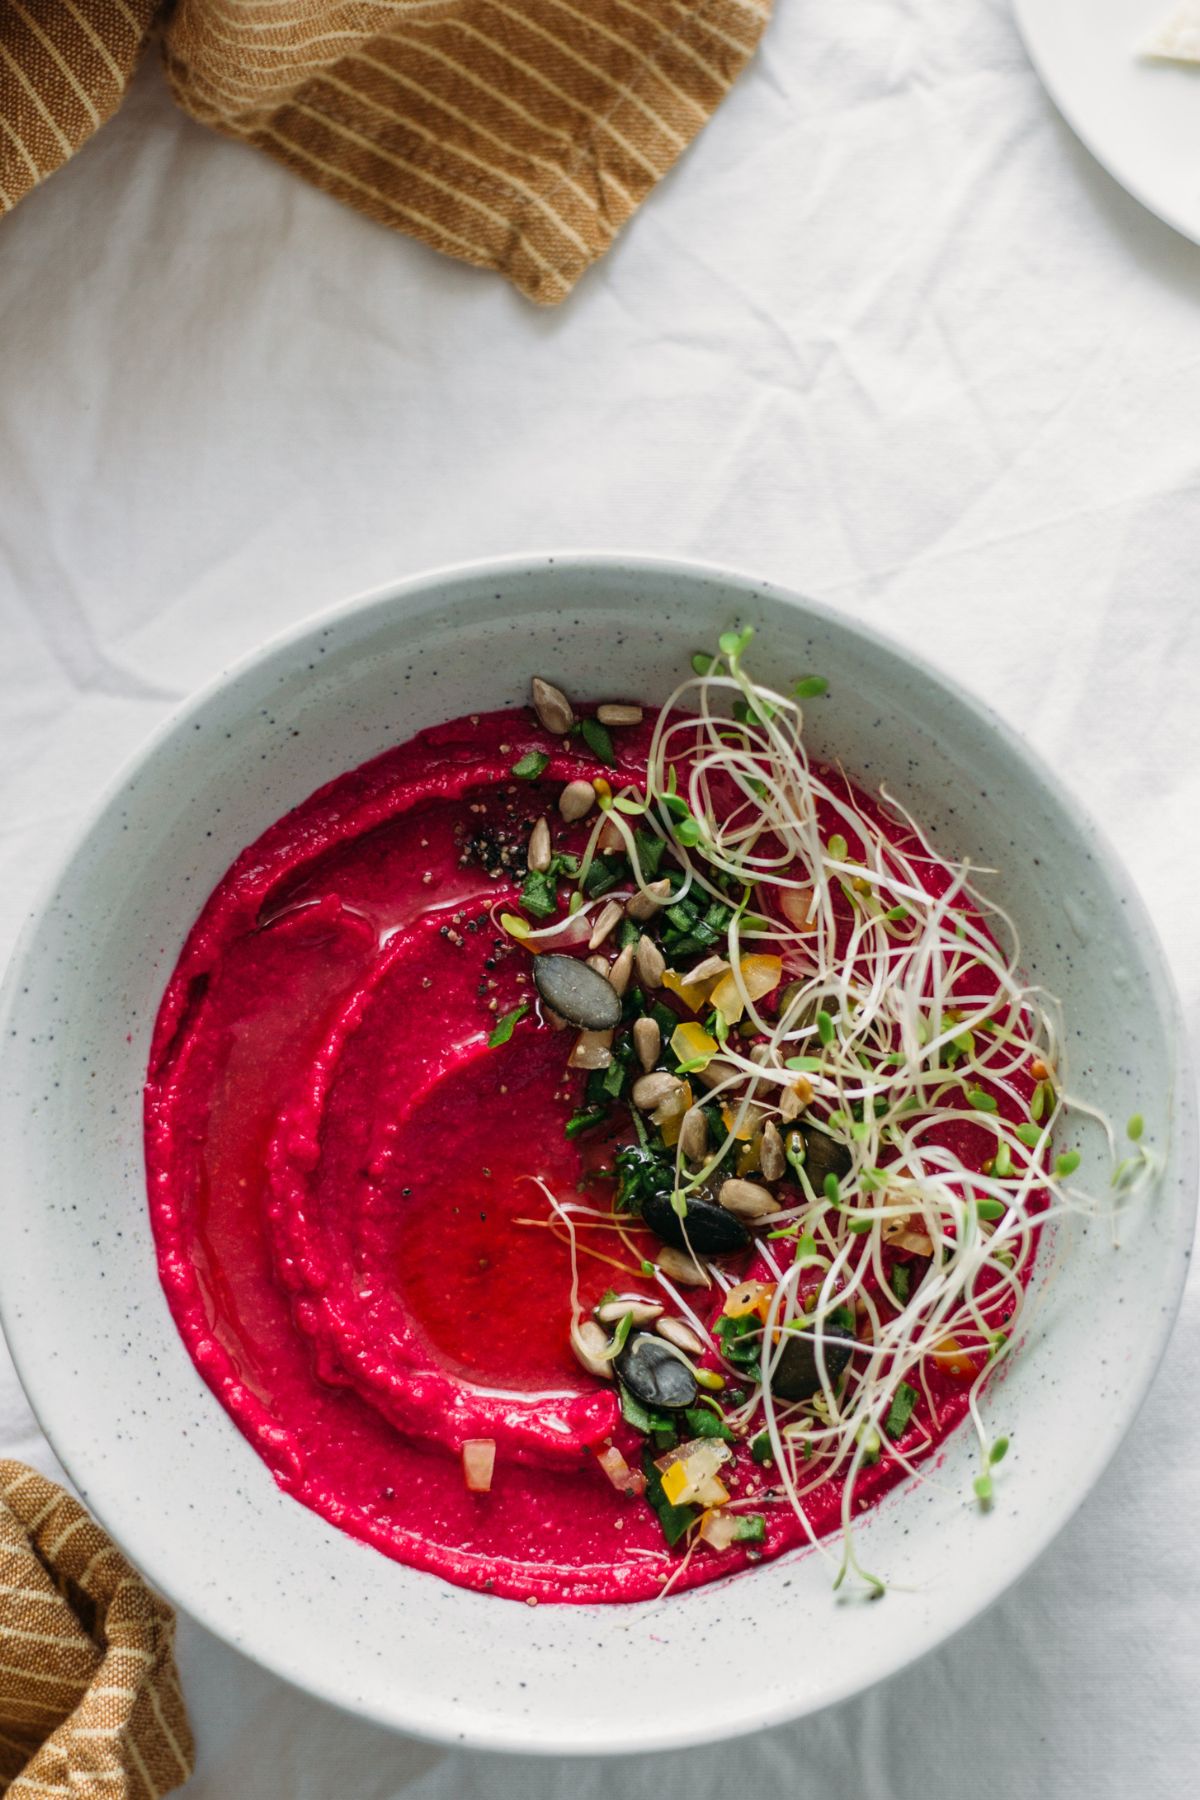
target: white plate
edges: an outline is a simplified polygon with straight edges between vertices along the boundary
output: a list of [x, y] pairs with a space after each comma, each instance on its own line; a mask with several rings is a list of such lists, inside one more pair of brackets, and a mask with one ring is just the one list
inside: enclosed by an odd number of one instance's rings
[[1181, 65], [1144, 57], [1139, 48], [1172, 11], [1172, 0], [1014, 0], [1015, 15], [1035, 69], [1069, 125], [1108, 172], [1146, 207], [1183, 234], [1200, 244], [1200, 66]]
[[[0, 1141], [4, 1146], [0, 1300], [4, 1329], [38, 1418], [85, 1500], [150, 1579], [209, 1628], [286, 1678], [359, 1714], [438, 1740], [526, 1751], [594, 1753], [667, 1748], [752, 1730], [843, 1700], [946, 1640], [1024, 1571], [1088, 1492], [1137, 1410], [1166, 1342], [1185, 1272], [1196, 1204], [1194, 1095], [1175, 997], [1135, 887], [1074, 801], [1004, 724], [905, 650], [800, 599], [723, 572], [641, 558], [536, 557], [431, 574], [356, 601], [280, 638], [189, 702], [111, 786], [18, 947], [0, 1005]], [[1036, 1270], [1022, 1345], [988, 1395], [988, 1414], [1011, 1439], [994, 1511], [984, 1518], [969, 1496], [976, 1463], [969, 1433], [952, 1437], [929, 1485], [900, 1488], [860, 1523], [859, 1554], [898, 1586], [877, 1606], [839, 1601], [822, 1558], [799, 1553], [661, 1604], [531, 1607], [463, 1590], [389, 1560], [286, 1497], [197, 1373], [175, 1329], [159, 1283], [146, 1205], [140, 1102], [149, 1036], [163, 985], [201, 903], [239, 849], [324, 781], [436, 720], [524, 700], [532, 670], [555, 676], [582, 698], [667, 694], [692, 652], [737, 618], [755, 623], [758, 668], [828, 676], [830, 695], [810, 709], [809, 744], [874, 786], [884, 779], [948, 850], [1000, 870], [988, 886], [1022, 925], [1028, 972], [1064, 998], [1080, 1084], [1119, 1120], [1139, 1106], [1168, 1167], [1158, 1201], [1129, 1219], [1120, 1252], [1105, 1228], [1053, 1227]], [[1108, 1173], [1092, 1147], [1082, 1174], [1102, 1183]]]

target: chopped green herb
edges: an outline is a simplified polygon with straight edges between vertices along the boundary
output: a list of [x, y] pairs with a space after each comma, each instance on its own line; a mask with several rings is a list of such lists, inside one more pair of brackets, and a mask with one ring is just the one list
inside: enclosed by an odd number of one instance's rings
[[693, 1506], [674, 1505], [667, 1501], [662, 1485], [661, 1475], [648, 1448], [643, 1454], [643, 1470], [646, 1480], [645, 1497], [658, 1517], [668, 1546], [674, 1547], [684, 1535], [693, 1521], [698, 1515], [698, 1509]]
[[734, 1443], [734, 1434], [719, 1415], [706, 1407], [695, 1407], [684, 1410], [684, 1421], [691, 1436], [697, 1438], [718, 1438], [727, 1443]]
[[750, 1441], [749, 1449], [752, 1460], [759, 1465], [773, 1463], [773, 1451], [769, 1431], [763, 1430]]
[[760, 1543], [766, 1540], [765, 1516], [761, 1515], [742, 1515], [737, 1518], [734, 1527], [733, 1541]]
[[549, 764], [550, 758], [546, 752], [534, 750], [526, 753], [512, 766], [511, 773], [519, 779], [532, 782], [540, 776]]
[[581, 719], [581, 731], [584, 741], [595, 757], [601, 762], [609, 766], [615, 766], [616, 759], [610, 734], [607, 728], [591, 715]]
[[907, 1263], [895, 1263], [890, 1271], [889, 1282], [893, 1294], [897, 1301], [902, 1305], [906, 1304], [910, 1296], [911, 1288], [911, 1269]]
[[548, 919], [558, 910], [556, 877], [550, 870], [544, 871], [530, 871], [526, 876], [521, 889], [520, 904], [525, 911], [540, 920]]
[[529, 1011], [529, 1002], [524, 1002], [499, 1019], [488, 1040], [488, 1047], [497, 1047], [509, 1041], [512, 1036], [515, 1025]]
[[599, 897], [620, 883], [628, 874], [628, 862], [624, 855], [599, 855], [594, 858], [582, 883], [583, 892], [589, 898]]
[[610, 1361], [619, 1355], [629, 1336], [633, 1323], [633, 1312], [626, 1312], [618, 1323], [610, 1345]]
[[573, 1139], [602, 1122], [608, 1117], [607, 1108], [589, 1108], [576, 1113], [565, 1123], [564, 1132], [568, 1139]]
[[799, 679], [793, 686], [793, 693], [796, 698], [803, 699], [815, 698], [824, 695], [828, 689], [828, 681], [820, 676], [812, 675]]
[[888, 1436], [895, 1440], [900, 1438], [907, 1427], [918, 1399], [916, 1390], [902, 1381], [898, 1386], [893, 1397], [885, 1423], [885, 1430]]
[[639, 861], [643, 875], [648, 882], [657, 878], [666, 847], [665, 841], [652, 832], [636, 827], [634, 835]]

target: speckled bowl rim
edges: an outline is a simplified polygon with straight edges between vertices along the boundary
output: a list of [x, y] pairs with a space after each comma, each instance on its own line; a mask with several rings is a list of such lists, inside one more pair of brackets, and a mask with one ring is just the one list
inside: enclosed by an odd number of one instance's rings
[[1136, 920], [1147, 961], [1156, 963], [1179, 1075], [1172, 1125], [1177, 1162], [1194, 1174], [1172, 1212], [1174, 1278], [1154, 1325], [1156, 1352], [1119, 1412], [1110, 1411], [1106, 1440], [1063, 1499], [1041, 1511], [1021, 1550], [945, 1607], [925, 1640], [897, 1655], [886, 1670], [826, 1687], [814, 1702], [802, 1695], [732, 1717], [700, 1718], [690, 1731], [629, 1730], [623, 1722], [602, 1746], [528, 1732], [518, 1737], [498, 1730], [439, 1731], [422, 1718], [355, 1704], [343, 1686], [323, 1678], [311, 1659], [291, 1656], [275, 1641], [263, 1649], [228, 1630], [220, 1608], [187, 1579], [176, 1581], [173, 1569], [139, 1556], [132, 1509], [120, 1495], [100, 1498], [89, 1479], [90, 1455], [65, 1441], [39, 1400], [40, 1376], [25, 1354], [22, 1332], [13, 1330], [16, 1261], [0, 1254], [0, 1323], [31, 1407], [57, 1458], [115, 1542], [171, 1602], [247, 1658], [341, 1711], [437, 1744], [516, 1754], [597, 1756], [669, 1751], [729, 1739], [800, 1719], [862, 1695], [941, 1648], [987, 1611], [1033, 1567], [1081, 1505], [1113, 1458], [1159, 1368], [1176, 1319], [1186, 1281], [1197, 1213], [1195, 1174], [1200, 1159], [1194, 1073], [1179, 994], [1161, 940], [1132, 877], [1089, 811], [981, 696], [958, 684], [900, 640], [792, 589], [724, 565], [642, 553], [564, 550], [512, 554], [445, 565], [365, 590], [331, 607], [312, 612], [235, 660], [175, 708], [123, 762], [88, 809], [21, 928], [0, 988], [0, 1044], [4, 1041], [23, 967], [43, 917], [78, 853], [135, 774], [152, 761], [161, 746], [185, 729], [227, 685], [319, 632], [375, 607], [402, 607], [405, 599], [481, 578], [504, 584], [516, 577], [553, 570], [670, 577], [725, 587], [747, 600], [763, 595], [894, 658], [954, 700], [1019, 763], [1027, 779], [1077, 815], [1109, 885]]

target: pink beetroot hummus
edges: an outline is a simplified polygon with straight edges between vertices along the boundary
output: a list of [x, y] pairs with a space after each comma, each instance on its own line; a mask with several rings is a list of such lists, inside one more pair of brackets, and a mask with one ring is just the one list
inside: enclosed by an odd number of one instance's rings
[[[536, 1600], [619, 1601], [655, 1596], [677, 1563], [651, 1510], [607, 1480], [597, 1456], [614, 1441], [635, 1464], [640, 1450], [611, 1389], [581, 1368], [568, 1343], [570, 1259], [533, 1176], [568, 1197], [613, 1148], [603, 1133], [568, 1139], [563, 1126], [580, 1105], [584, 1076], [565, 1067], [569, 1040], [543, 1018], [530, 976], [531, 958], [496, 922], [518, 897], [529, 830], [572, 778], [637, 781], [649, 727], [621, 733], [618, 770], [603, 770], [579, 741], [549, 738], [521, 712], [465, 718], [426, 733], [323, 788], [244, 850], [206, 904], [167, 987], [155, 1032], [145, 1095], [150, 1202], [162, 1279], [175, 1320], [200, 1373], [287, 1493], [385, 1554], [474, 1588]], [[742, 1497], [764, 1493], [765, 1542], [692, 1558], [685, 1582], [711, 1579], [804, 1539], [791, 1507], [770, 1503], [771, 1475], [739, 1448], [734, 1479]], [[641, 1273], [621, 1245], [581, 1261], [582, 1306]], [[492, 1490], [472, 1493], [463, 1479], [462, 1444], [481, 1438], [496, 1444]], [[947, 1381], [925, 1429], [935, 1443], [963, 1412], [963, 1386]], [[810, 1518], [818, 1533], [836, 1521], [842, 1491], [837, 1480], [811, 1497]], [[865, 1504], [900, 1473], [887, 1461], [861, 1475], [855, 1502]], [[534, 781], [514, 779], [513, 766], [531, 749], [549, 757]], [[529, 1002], [506, 1042], [489, 1045], [496, 1021]], [[752, 1250], [735, 1272], [757, 1272]]]

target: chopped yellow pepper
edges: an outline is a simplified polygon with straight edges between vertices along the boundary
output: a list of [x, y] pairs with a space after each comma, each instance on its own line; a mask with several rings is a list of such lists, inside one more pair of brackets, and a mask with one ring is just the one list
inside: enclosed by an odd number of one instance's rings
[[698, 1063], [703, 1067], [719, 1049], [718, 1042], [696, 1022], [681, 1022], [674, 1031], [671, 1038], [671, 1048], [681, 1063]]
[[[782, 978], [782, 961], [778, 956], [750, 955], [740, 960], [740, 971], [745, 989], [752, 1001], [760, 999], [776, 987]], [[728, 1024], [735, 1024], [742, 1018], [745, 1007], [732, 970], [718, 979], [709, 996], [711, 1003], [722, 1015]]]
[[697, 983], [691, 983], [674, 971], [667, 969], [663, 976], [663, 986], [680, 997], [689, 1010], [698, 1013], [706, 1005], [708, 997], [718, 978]]

